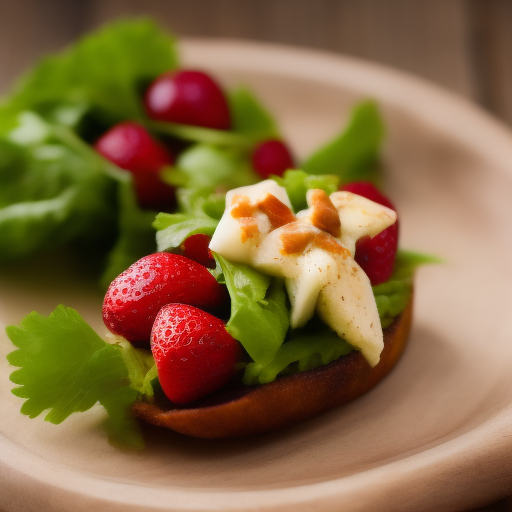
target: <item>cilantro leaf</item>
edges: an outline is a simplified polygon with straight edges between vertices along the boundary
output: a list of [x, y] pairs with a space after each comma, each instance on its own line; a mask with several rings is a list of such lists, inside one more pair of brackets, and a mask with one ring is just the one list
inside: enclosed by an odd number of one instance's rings
[[122, 347], [104, 342], [75, 310], [60, 305], [47, 318], [35, 312], [26, 316], [18, 326], [10, 326], [6, 328], [7, 335], [18, 349], [7, 355], [9, 364], [20, 368], [11, 374], [10, 380], [19, 386], [12, 390], [13, 394], [26, 399], [20, 411], [33, 418], [48, 410], [45, 420], [58, 425], [73, 413], [86, 411], [98, 402], [105, 407], [109, 416], [109, 431], [124, 443], [140, 449], [144, 444], [137, 424], [129, 412], [140, 391], [131, 386], [130, 374], [134, 374], [133, 367], [140, 363], [133, 362], [129, 365], [132, 369], [130, 373], [126, 362], [127, 358], [134, 358], [133, 354], [123, 354]]
[[321, 148], [317, 150], [302, 163], [301, 168], [309, 174], [337, 174], [343, 183], [365, 179], [370, 180], [375, 180], [376, 168], [380, 146], [384, 136], [384, 129], [382, 120], [376, 103], [372, 101], [366, 101], [356, 106], [353, 110], [347, 127], [338, 136]]

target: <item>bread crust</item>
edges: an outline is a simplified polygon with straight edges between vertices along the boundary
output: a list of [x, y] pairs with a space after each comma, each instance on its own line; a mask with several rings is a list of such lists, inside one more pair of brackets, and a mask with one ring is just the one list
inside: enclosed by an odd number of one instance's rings
[[370, 390], [390, 372], [400, 357], [407, 343], [412, 317], [412, 294], [407, 307], [384, 331], [384, 345], [379, 364], [371, 368], [360, 352], [355, 351], [328, 364], [314, 369], [279, 378], [270, 383], [257, 386], [245, 386], [239, 383], [225, 389], [190, 407], [177, 407], [166, 399], [158, 399], [151, 403], [143, 401], [137, 402], [133, 407], [134, 414], [145, 422], [170, 429], [191, 436], [201, 438], [219, 438], [240, 436], [269, 431], [298, 423], [355, 399]]

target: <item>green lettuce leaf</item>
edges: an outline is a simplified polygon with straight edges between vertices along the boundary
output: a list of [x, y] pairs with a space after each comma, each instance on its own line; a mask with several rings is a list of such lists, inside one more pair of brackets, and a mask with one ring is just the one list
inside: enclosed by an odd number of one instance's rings
[[335, 174], [339, 176], [342, 183], [361, 180], [368, 180], [375, 181], [378, 176], [377, 171], [377, 164], [380, 146], [384, 136], [384, 125], [376, 104], [372, 101], [366, 101], [356, 106], [353, 110], [347, 128], [341, 134], [321, 148], [317, 150], [302, 163], [301, 168], [309, 174]]
[[179, 248], [185, 239], [196, 234], [204, 234], [212, 236], [224, 211], [225, 203], [225, 194], [216, 193], [213, 188], [206, 188], [196, 189], [180, 189], [177, 194], [178, 207], [179, 213], [171, 214], [159, 212], [152, 226], [157, 230], [156, 238], [158, 251], [173, 251]]
[[143, 442], [137, 422], [131, 414], [131, 409], [138, 396], [144, 391], [150, 397], [152, 393], [145, 383], [146, 376], [151, 370], [152, 365], [148, 357], [137, 352], [132, 346], [105, 343], [76, 311], [60, 305], [47, 318], [35, 312], [26, 316], [19, 325], [7, 327], [6, 331], [13, 344], [19, 348], [7, 356], [9, 363], [20, 368], [12, 372], [10, 378], [13, 383], [19, 385], [11, 391], [17, 396], [25, 399], [20, 412], [33, 418], [48, 410], [45, 420], [55, 424], [61, 423], [73, 413], [86, 411], [99, 402], [106, 410], [109, 416], [108, 429], [113, 440], [135, 448], [143, 448]]
[[337, 334], [318, 322], [312, 322], [308, 329], [300, 329], [293, 333], [291, 338], [282, 345], [271, 360], [266, 364], [253, 362], [248, 364], [244, 372], [243, 381], [246, 385], [264, 384], [275, 380], [280, 373], [293, 373], [312, 369], [329, 363], [351, 352], [355, 349], [344, 340], [340, 339]]
[[104, 289], [108, 288], [109, 284], [122, 272], [139, 259], [148, 254], [155, 252], [156, 247], [154, 230], [152, 225], [156, 212], [142, 210], [138, 205], [131, 177], [127, 172], [124, 179], [119, 181], [118, 190], [118, 201], [117, 224], [118, 230], [116, 243], [107, 256], [107, 265], [101, 277], [101, 284]]
[[92, 244], [97, 244], [106, 239], [113, 231], [115, 185], [108, 173], [104, 162], [89, 148], [90, 154], [85, 157], [82, 150], [69, 145], [62, 136], [64, 128], [56, 129], [34, 114], [26, 113], [18, 116], [18, 127], [10, 133], [9, 138], [0, 139], [0, 235], [0, 259], [12, 259], [34, 255], [41, 251], [60, 246], [79, 238]]
[[141, 89], [157, 76], [162, 73], [177, 67], [178, 61], [174, 39], [157, 27], [152, 21], [146, 20], [119, 21], [85, 37], [60, 55], [47, 57], [32, 71], [23, 78], [7, 101], [11, 107], [19, 110], [35, 110], [43, 113], [51, 106], [80, 103], [95, 111], [103, 120], [109, 124], [128, 119], [143, 119], [143, 108], [140, 99]]
[[433, 256], [410, 251], [398, 251], [396, 258], [394, 270], [392, 275], [389, 280], [384, 283], [372, 287], [378, 309], [382, 327], [385, 328], [391, 324], [394, 318], [404, 310], [408, 302], [412, 292], [414, 273], [418, 267], [427, 264], [441, 263], [439, 258]]
[[220, 266], [231, 298], [231, 315], [226, 327], [229, 333], [240, 342], [251, 358], [258, 363], [265, 364], [271, 360], [283, 342], [289, 326], [289, 315], [285, 290], [283, 282], [260, 273], [247, 265], [230, 262], [218, 255], [214, 256]]
[[247, 156], [243, 153], [230, 149], [223, 149], [209, 144], [196, 144], [181, 153], [174, 167], [164, 170], [162, 178], [171, 185], [189, 188], [222, 187], [226, 190], [256, 183], [259, 178], [250, 166]]
[[287, 170], [282, 177], [273, 176], [272, 178], [281, 186], [285, 188], [295, 213], [307, 208], [306, 195], [307, 191], [313, 189], [322, 189], [329, 195], [338, 190], [339, 181], [339, 177], [334, 175], [310, 175], [301, 170]]
[[252, 136], [255, 140], [279, 137], [279, 133], [276, 122], [268, 110], [263, 106], [249, 89], [245, 88], [239, 88], [229, 92], [228, 97], [233, 128], [234, 132]]

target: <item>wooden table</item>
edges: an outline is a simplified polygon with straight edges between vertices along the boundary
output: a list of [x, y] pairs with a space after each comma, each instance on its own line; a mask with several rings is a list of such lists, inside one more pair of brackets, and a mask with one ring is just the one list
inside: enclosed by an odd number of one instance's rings
[[[0, 0], [0, 92], [6, 92], [13, 79], [33, 64], [40, 56], [60, 49], [81, 34], [109, 20], [120, 17], [145, 14], [153, 17], [178, 36], [194, 36], [250, 39], [318, 49], [351, 55], [401, 69], [432, 81], [477, 103], [507, 123], [512, 125], [512, 0], [203, 0]], [[478, 510], [483, 511], [512, 511], [512, 496]]]

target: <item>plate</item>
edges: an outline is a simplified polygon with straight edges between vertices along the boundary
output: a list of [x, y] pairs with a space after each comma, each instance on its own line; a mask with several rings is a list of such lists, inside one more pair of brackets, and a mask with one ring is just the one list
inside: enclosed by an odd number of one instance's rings
[[[397, 367], [376, 389], [349, 405], [284, 431], [241, 439], [214, 441], [197, 440], [151, 428], [144, 430], [148, 448], [140, 454], [111, 448], [99, 427], [104, 419], [102, 411], [94, 409], [57, 426], [19, 414], [20, 400], [11, 395], [5, 354], [13, 349], [2, 331], [0, 343], [0, 494], [4, 511], [52, 510], [199, 511], [228, 510], [291, 511], [436, 510], [469, 508], [509, 494], [512, 480], [512, 322], [511, 307], [512, 239], [510, 235], [512, 184], [512, 138], [505, 128], [469, 103], [419, 80], [372, 64], [321, 53], [241, 42], [193, 40], [183, 43], [183, 59], [187, 66], [210, 70], [227, 85], [248, 84], [276, 114], [297, 155], [303, 156], [343, 127], [351, 105], [365, 97], [377, 98], [386, 120], [387, 134], [384, 156], [387, 189], [401, 212], [401, 246], [443, 256], [445, 264], [422, 268], [417, 276], [415, 321], [408, 349]], [[47, 314], [60, 302], [76, 308], [101, 332], [101, 295], [64, 253], [59, 260], [1, 269], [0, 325], [17, 322], [32, 308]]]

